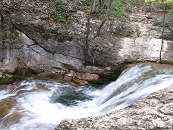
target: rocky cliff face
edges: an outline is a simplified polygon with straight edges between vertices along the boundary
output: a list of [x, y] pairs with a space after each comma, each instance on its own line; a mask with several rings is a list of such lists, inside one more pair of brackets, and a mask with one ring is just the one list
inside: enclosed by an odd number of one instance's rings
[[[67, 73], [70, 69], [77, 71], [95, 73], [102, 75], [104, 75], [104, 70], [93, 66], [84, 66], [84, 49], [86, 25], [86, 13], [82, 11], [78, 11], [73, 15], [74, 21], [66, 25], [57, 24], [48, 18], [46, 13], [44, 19], [41, 17], [36, 17], [34, 13], [29, 13], [23, 9], [25, 4], [12, 7], [8, 5], [8, 1], [3, 1], [2, 4], [1, 16], [0, 45], [0, 65], [1, 71], [10, 73], [15, 71], [18, 66], [23, 66], [31, 69], [38, 73], [43, 73], [48, 71], [48, 73]], [[105, 23], [101, 30], [99, 36], [94, 39], [93, 38], [101, 22], [100, 20], [95, 19], [91, 19], [91, 32], [89, 36], [87, 59], [86, 59], [89, 65], [102, 66], [102, 67], [109, 66], [114, 66], [124, 63], [149, 61], [158, 62], [161, 45], [161, 39], [159, 39], [162, 28], [151, 26], [154, 19], [148, 19], [147, 15], [141, 14], [131, 14], [129, 20], [124, 21], [112, 20]], [[164, 40], [162, 55], [162, 61], [169, 62], [173, 62], [173, 42], [171, 41]], [[44, 14], [38, 9], [36, 12], [34, 8], [29, 8], [31, 12], [34, 11], [38, 15], [42, 16]], [[41, 7], [47, 4], [39, 3]], [[110, 75], [114, 73], [112, 68]]]

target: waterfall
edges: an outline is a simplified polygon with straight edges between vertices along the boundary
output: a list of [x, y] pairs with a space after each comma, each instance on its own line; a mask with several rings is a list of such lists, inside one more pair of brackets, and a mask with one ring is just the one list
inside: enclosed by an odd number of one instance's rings
[[0, 112], [1, 110], [0, 119], [0, 130], [54, 130], [55, 126], [60, 123], [60, 121], [67, 118], [71, 118], [75, 119], [84, 117], [89, 116], [95, 116], [104, 114], [115, 110], [122, 109], [127, 106], [131, 104], [137, 100], [145, 97], [161, 89], [168, 87], [173, 84], [173, 70], [158, 71], [154, 70], [151, 66], [138, 65], [133, 67], [122, 72], [122, 73], [117, 80], [105, 86], [106, 87], [97, 88], [93, 86], [84, 86], [77, 88], [72, 86], [68, 84], [63, 84], [52, 81], [30, 80], [24, 80], [19, 83], [11, 84], [5, 87], [0, 87]]
[[159, 72], [155, 70], [150, 66], [144, 66], [140, 65], [132, 68], [128, 70], [125, 70], [116, 81], [111, 83], [101, 90], [101, 95], [104, 95], [98, 98], [98, 105], [100, 105], [97, 112], [96, 111], [96, 115], [100, 114], [104, 114], [115, 110], [121, 109], [131, 104], [137, 100], [140, 99], [144, 98], [152, 93], [164, 88], [171, 86], [173, 83], [173, 70], [168, 70]]

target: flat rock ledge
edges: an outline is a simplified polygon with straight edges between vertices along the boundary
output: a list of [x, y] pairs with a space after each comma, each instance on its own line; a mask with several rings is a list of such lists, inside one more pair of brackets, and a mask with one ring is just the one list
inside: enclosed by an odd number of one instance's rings
[[115, 111], [111, 113], [96, 117], [89, 117], [78, 119], [66, 119], [62, 121], [61, 122], [57, 127], [56, 130], [162, 130], [160, 129], [169, 130], [173, 130], [173, 85], [169, 87], [164, 89], [163, 89], [158, 92], [154, 93], [146, 98], [144, 99], [139, 100], [131, 105], [123, 109]]

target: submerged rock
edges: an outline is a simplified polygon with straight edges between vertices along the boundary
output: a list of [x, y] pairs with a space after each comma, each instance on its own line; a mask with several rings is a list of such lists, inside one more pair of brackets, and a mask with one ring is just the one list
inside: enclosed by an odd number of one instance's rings
[[[13, 101], [12, 100], [5, 100], [0, 102], [0, 119], [2, 119], [4, 116], [7, 115], [10, 111], [12, 109], [12, 106], [16, 103]], [[0, 120], [1, 121], [1, 120]]]
[[67, 119], [62, 121], [56, 128], [56, 130], [77, 130], [81, 129], [90, 130], [116, 130], [114, 129], [123, 130], [149, 130], [153, 129], [153, 130], [157, 129], [161, 129], [172, 130], [173, 128], [173, 85], [169, 87], [159, 91], [159, 92], [154, 93], [148, 97], [144, 99], [140, 100], [125, 108], [102, 116], [94, 117], [90, 117], [79, 119]]

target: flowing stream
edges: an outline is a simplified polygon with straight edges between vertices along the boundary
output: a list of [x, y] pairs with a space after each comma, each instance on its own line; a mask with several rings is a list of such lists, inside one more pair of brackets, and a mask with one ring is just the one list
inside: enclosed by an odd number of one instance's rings
[[148, 66], [139, 65], [124, 71], [119, 77], [116, 81], [104, 86], [100, 87], [87, 86], [76, 88], [67, 84], [63, 84], [57, 83], [53, 81], [29, 80], [22, 81], [19, 83], [12, 84], [7, 86], [0, 86], [0, 129], [3, 130], [54, 130], [57, 124], [59, 124], [61, 120], [68, 118], [79, 118], [89, 116], [95, 116], [111, 112], [118, 109], [122, 109], [127, 106], [131, 104], [137, 100], [146, 97], [152, 93], [164, 88], [168, 87], [173, 84], [173, 70], [167, 70], [159, 72]]

